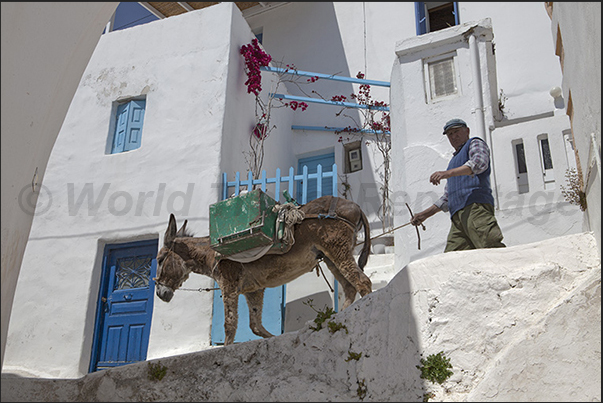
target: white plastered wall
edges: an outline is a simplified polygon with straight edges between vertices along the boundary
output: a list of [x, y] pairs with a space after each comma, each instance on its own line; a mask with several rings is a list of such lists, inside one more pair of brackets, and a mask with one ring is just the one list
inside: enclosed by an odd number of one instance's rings
[[[47, 210], [35, 217], [16, 292], [4, 369], [25, 369], [39, 376], [70, 378], [85, 375], [89, 364], [104, 245], [144, 239], [158, 239], [161, 248], [169, 214], [173, 211], [180, 225], [189, 218], [189, 228], [203, 236], [208, 227], [208, 206], [218, 200], [220, 174], [230, 162], [223, 163], [221, 156], [225, 123], [234, 114], [243, 122], [252, 120], [252, 99], [236, 100], [244, 91], [227, 82], [241, 78], [230, 77], [229, 64], [235, 37], [239, 42], [249, 40], [241, 19], [233, 29], [234, 4], [227, 3], [205, 10], [110, 33], [102, 37], [83, 76], [53, 150], [43, 186], [51, 199]], [[156, 298], [149, 351], [150, 358], [207, 348], [211, 319], [212, 294], [182, 292], [169, 305]], [[111, 137], [110, 126], [116, 101], [145, 96], [147, 100], [141, 148], [124, 153], [106, 154]], [[194, 275], [186, 287], [213, 286], [208, 278]], [[213, 41], [199, 40], [211, 36]]]

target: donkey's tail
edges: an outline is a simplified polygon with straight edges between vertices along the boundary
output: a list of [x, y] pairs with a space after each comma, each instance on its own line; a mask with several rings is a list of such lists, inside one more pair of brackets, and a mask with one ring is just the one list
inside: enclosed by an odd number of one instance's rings
[[358, 265], [362, 271], [368, 261], [368, 257], [370, 253], [371, 246], [370, 229], [368, 220], [366, 216], [361, 209], [361, 214], [362, 222], [364, 229], [364, 244], [360, 255], [358, 261]]

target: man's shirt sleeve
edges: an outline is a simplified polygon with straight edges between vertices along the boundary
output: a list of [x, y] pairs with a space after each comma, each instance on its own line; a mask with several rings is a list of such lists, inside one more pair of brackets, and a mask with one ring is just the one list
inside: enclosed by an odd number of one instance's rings
[[488, 168], [490, 155], [489, 149], [486, 143], [483, 141], [475, 139], [476, 140], [472, 140], [469, 146], [469, 160], [464, 164], [470, 167], [473, 173], [473, 175], [477, 175], [483, 172]]
[[445, 186], [444, 193], [434, 204], [441, 210], [445, 212], [449, 212], [448, 205], [448, 200], [447, 183]]

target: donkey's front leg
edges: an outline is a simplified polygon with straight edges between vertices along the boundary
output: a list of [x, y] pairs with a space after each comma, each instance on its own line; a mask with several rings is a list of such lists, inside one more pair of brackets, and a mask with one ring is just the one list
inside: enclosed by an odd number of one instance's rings
[[264, 328], [262, 322], [263, 298], [265, 289], [261, 289], [256, 291], [244, 294], [246, 298], [249, 309], [249, 324], [252, 331], [255, 335], [266, 338], [274, 336]]
[[225, 337], [224, 346], [228, 345], [233, 344], [235, 338], [238, 322], [238, 294], [235, 290], [230, 290], [222, 289], [222, 296], [224, 308], [224, 323]]

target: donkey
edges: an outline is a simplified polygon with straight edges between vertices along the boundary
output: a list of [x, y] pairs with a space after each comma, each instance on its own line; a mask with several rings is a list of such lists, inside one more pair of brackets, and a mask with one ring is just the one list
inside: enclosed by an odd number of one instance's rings
[[[162, 301], [169, 302], [176, 291], [192, 272], [208, 276], [214, 279], [221, 289], [224, 307], [225, 345], [233, 344], [238, 321], [238, 295], [243, 294], [248, 302], [250, 327], [254, 334], [266, 338], [274, 336], [262, 326], [263, 299], [265, 288], [283, 285], [313, 270], [322, 259], [343, 288], [345, 299], [342, 310], [353, 303], [357, 293], [363, 297], [372, 291], [372, 283], [362, 270], [367, 262], [371, 246], [368, 220], [361, 208], [354, 202], [333, 196], [323, 196], [300, 207], [306, 217], [294, 227], [294, 243], [285, 254], [266, 254], [254, 261], [243, 263], [219, 257], [218, 253], [211, 249], [209, 237], [194, 237], [186, 231], [187, 220], [177, 232], [176, 218], [172, 213], [164, 237], [164, 244], [157, 256], [156, 294]], [[353, 252], [356, 245], [356, 232], [364, 226], [364, 243], [357, 264], [354, 259]]]

